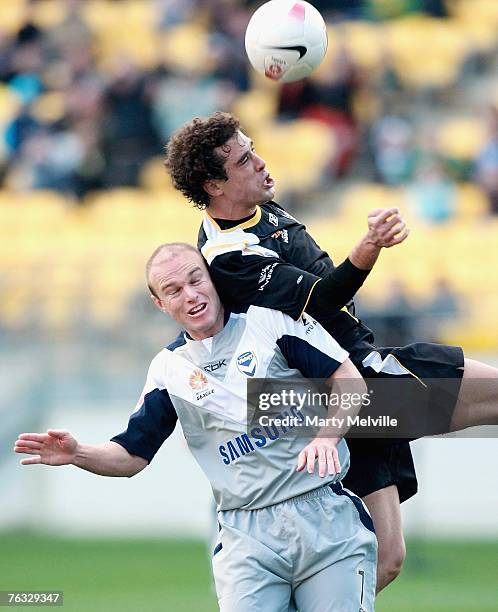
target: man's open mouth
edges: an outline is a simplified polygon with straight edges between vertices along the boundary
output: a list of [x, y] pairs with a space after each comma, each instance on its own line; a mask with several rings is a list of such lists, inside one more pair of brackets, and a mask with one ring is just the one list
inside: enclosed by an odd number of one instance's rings
[[188, 311], [189, 316], [194, 316], [199, 314], [205, 310], [207, 306], [206, 302], [195, 306]]

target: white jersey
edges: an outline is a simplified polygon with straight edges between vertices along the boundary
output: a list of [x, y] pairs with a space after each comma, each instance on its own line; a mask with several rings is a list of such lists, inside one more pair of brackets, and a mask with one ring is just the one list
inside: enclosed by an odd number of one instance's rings
[[278, 311], [251, 306], [246, 313], [230, 314], [223, 329], [213, 337], [200, 341], [193, 340], [184, 332], [174, 344], [160, 352], [152, 361], [145, 386], [135, 412], [131, 415], [127, 430], [113, 439], [129, 451], [150, 461], [163, 442], [172, 432], [178, 418], [190, 450], [210, 481], [219, 510], [263, 508], [302, 494], [344, 477], [349, 465], [349, 453], [344, 439], [339, 443], [338, 448], [342, 472], [338, 475], [320, 478], [317, 473], [295, 472], [298, 454], [311, 438], [283, 426], [263, 426], [248, 419], [247, 382], [251, 379], [283, 379], [287, 378], [328, 379], [348, 355], [316, 321], [304, 317], [297, 321]]

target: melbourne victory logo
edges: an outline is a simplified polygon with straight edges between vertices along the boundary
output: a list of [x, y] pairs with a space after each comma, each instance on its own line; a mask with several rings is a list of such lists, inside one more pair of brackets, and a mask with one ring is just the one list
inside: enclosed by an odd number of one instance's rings
[[240, 372], [250, 377], [253, 377], [255, 373], [257, 365], [257, 359], [255, 353], [252, 351], [247, 351], [237, 356], [237, 366]]

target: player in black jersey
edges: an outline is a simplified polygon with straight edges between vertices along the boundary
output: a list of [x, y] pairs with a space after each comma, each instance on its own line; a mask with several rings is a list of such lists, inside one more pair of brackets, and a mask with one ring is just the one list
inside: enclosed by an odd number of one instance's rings
[[[302, 225], [274, 202], [274, 183], [262, 159], [256, 154], [252, 141], [241, 130], [237, 119], [227, 113], [217, 113], [206, 119], [195, 119], [173, 134], [167, 148], [166, 165], [175, 186], [198, 208], [206, 212], [199, 234], [198, 246], [210, 267], [211, 273], [223, 301], [232, 309], [253, 304], [281, 310], [297, 320], [305, 312], [315, 318], [349, 351], [352, 360], [365, 377], [406, 377], [418, 381], [426, 394], [430, 423], [426, 434], [452, 431], [475, 425], [496, 423], [498, 419], [498, 369], [464, 358], [461, 348], [419, 342], [405, 347], [375, 347], [373, 335], [351, 312], [351, 299], [367, 277], [382, 248], [399, 244], [407, 237], [408, 231], [397, 209], [378, 209], [369, 214], [367, 232], [343, 263], [336, 267], [328, 255], [320, 249]], [[408, 441], [350, 439], [352, 459], [346, 485], [362, 496], [372, 515], [379, 543], [378, 586], [379, 591], [398, 575], [405, 555], [399, 504], [416, 493], [417, 483]], [[435, 381], [441, 379], [451, 382], [450, 387], [442, 389]], [[469, 382], [477, 378], [483, 381], [478, 391]]]

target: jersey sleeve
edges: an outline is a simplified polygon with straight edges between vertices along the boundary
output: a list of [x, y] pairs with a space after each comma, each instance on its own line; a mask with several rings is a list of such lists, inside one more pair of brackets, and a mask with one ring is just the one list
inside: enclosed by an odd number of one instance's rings
[[348, 352], [342, 348], [332, 336], [315, 320], [305, 314], [297, 321], [279, 311], [263, 309], [258, 309], [257, 315], [265, 328], [266, 334], [273, 334], [276, 344], [290, 367], [299, 370], [304, 377], [325, 379], [330, 377], [349, 356]]
[[234, 310], [241, 310], [246, 309], [251, 305], [280, 310], [296, 320], [300, 317], [305, 308], [315, 284], [320, 281], [320, 277], [289, 264], [277, 257], [248, 254], [244, 254], [240, 251], [233, 251], [215, 257], [210, 264], [211, 275], [223, 303], [228, 305]]
[[161, 354], [159, 354], [151, 364], [143, 391], [135, 410], [130, 417], [126, 430], [111, 439], [125, 448], [130, 454], [142, 457], [150, 463], [153, 458], [163, 443], [173, 433], [177, 420], [177, 414], [167, 390], [162, 383], [160, 374]]

